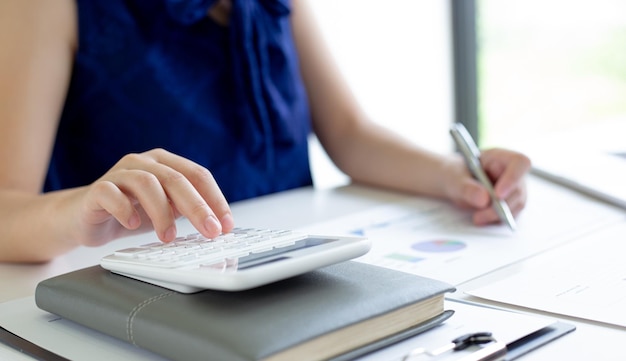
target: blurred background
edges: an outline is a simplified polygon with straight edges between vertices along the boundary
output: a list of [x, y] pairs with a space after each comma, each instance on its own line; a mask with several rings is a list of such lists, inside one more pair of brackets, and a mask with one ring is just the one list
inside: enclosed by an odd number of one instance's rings
[[626, 117], [626, 2], [618, 0], [478, 0], [476, 4], [478, 58], [479, 120], [482, 145], [505, 145], [518, 139], [557, 132], [587, 124], [608, 121], [624, 121]]
[[[454, 149], [447, 129], [452, 121], [464, 122], [481, 147], [497, 146], [519, 148], [536, 139], [545, 139], [568, 131], [606, 122], [626, 123], [626, 2], [617, 0], [389, 0], [384, 2], [369, 0], [316, 0], [311, 2], [329, 46], [357, 97], [373, 120], [395, 129], [413, 141], [436, 151], [446, 152]], [[312, 138], [312, 160], [316, 185], [322, 188], [347, 181], [328, 161]], [[602, 139], [588, 139], [596, 143]]]

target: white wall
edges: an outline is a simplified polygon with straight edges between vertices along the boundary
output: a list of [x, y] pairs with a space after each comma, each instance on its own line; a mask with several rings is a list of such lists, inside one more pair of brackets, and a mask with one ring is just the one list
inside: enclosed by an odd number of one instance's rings
[[[453, 93], [452, 60], [449, 1], [435, 0], [391, 0], [385, 1], [363, 0], [310, 0], [311, 4], [332, 52], [361, 104], [373, 120], [396, 130], [417, 143], [436, 151], [446, 152], [452, 149], [448, 128], [453, 119]], [[316, 186], [321, 187], [331, 186], [345, 182], [346, 178], [333, 167], [314, 139], [311, 148], [312, 167]]]

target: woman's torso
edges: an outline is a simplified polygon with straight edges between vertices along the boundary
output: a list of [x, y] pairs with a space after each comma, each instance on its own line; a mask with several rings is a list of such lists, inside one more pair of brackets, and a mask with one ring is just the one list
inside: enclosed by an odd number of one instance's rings
[[229, 27], [225, 27], [208, 18], [204, 9], [193, 1], [167, 0], [156, 1], [124, 0], [91, 1], [78, 0], [79, 44], [72, 77], [45, 185], [45, 191], [89, 184], [101, 176], [124, 155], [160, 147], [190, 159], [208, 168], [213, 174], [228, 200], [233, 201], [311, 184], [306, 139], [310, 130], [310, 116], [304, 88], [299, 75], [297, 57], [289, 23], [287, 3], [277, 0], [237, 0], [233, 6]]

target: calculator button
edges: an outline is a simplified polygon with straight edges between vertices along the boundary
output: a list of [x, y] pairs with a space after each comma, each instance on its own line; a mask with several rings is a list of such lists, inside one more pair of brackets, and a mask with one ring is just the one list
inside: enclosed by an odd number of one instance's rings
[[151, 251], [150, 249], [142, 248], [128, 248], [126, 249], [119, 250], [115, 252], [114, 253], [115, 256], [131, 258], [136, 256], [140, 254], [152, 252]]

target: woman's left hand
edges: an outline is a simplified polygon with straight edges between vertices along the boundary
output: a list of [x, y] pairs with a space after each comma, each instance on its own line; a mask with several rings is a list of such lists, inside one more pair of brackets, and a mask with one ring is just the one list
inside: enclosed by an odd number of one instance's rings
[[[483, 168], [493, 184], [496, 196], [506, 201], [513, 215], [516, 216], [524, 209], [527, 199], [525, 176], [531, 168], [531, 160], [526, 156], [518, 152], [499, 148], [487, 149], [481, 153], [480, 160]], [[454, 163], [458, 174], [454, 177], [453, 186], [449, 187], [449, 196], [454, 203], [462, 207], [474, 209], [473, 222], [477, 225], [484, 225], [501, 222], [491, 204], [491, 200], [488, 192], [470, 173], [464, 163], [460, 159]]]

